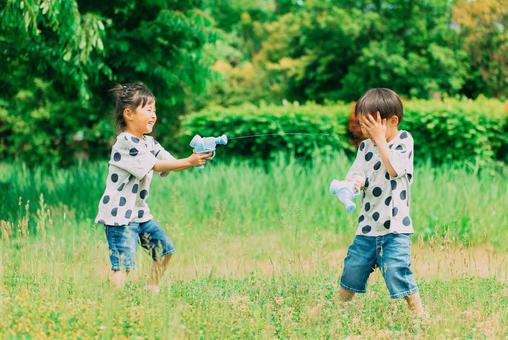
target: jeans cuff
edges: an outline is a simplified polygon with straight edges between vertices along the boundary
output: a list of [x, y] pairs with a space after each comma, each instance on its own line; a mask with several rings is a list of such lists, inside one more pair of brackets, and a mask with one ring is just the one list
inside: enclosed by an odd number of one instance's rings
[[365, 293], [366, 291], [366, 289], [358, 289], [352, 288], [346, 285], [341, 281], [340, 286], [345, 289], [355, 293]]
[[420, 292], [419, 291], [417, 287], [414, 288], [407, 291], [395, 294], [392, 294], [391, 297], [392, 299], [396, 299], [410, 295]]
[[111, 269], [113, 271], [131, 271], [135, 270], [135, 266], [112, 266]]

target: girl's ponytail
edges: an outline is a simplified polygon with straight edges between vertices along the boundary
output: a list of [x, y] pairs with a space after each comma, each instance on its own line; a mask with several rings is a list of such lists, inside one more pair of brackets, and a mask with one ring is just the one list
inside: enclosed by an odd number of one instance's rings
[[109, 90], [115, 98], [116, 108], [114, 115], [116, 127], [122, 131], [126, 128], [126, 123], [124, 117], [124, 110], [128, 108], [135, 111], [137, 107], [141, 105], [143, 108], [148, 102], [155, 101], [155, 97], [151, 91], [141, 82], [134, 82], [136, 83], [117, 84]]

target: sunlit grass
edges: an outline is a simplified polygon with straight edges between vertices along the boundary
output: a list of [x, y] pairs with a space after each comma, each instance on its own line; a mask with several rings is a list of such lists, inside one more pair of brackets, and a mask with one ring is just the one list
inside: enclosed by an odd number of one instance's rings
[[0, 246], [0, 337], [58, 338], [66, 337], [233, 338], [312, 338], [354, 336], [368, 337], [477, 338], [503, 338], [508, 336], [508, 223], [505, 208], [508, 204], [507, 182], [501, 173], [475, 174], [464, 168], [436, 168], [426, 165], [417, 168], [412, 193], [412, 212], [416, 230], [413, 249], [413, 269], [426, 307], [430, 314], [429, 320], [414, 320], [408, 313], [403, 300], [391, 301], [378, 271], [373, 274], [367, 294], [360, 295], [350, 304], [342, 305], [333, 301], [347, 245], [354, 236], [356, 216], [347, 214], [327, 192], [329, 180], [344, 176], [349, 161], [339, 155], [332, 158], [316, 159], [313, 165], [281, 160], [261, 168], [244, 163], [210, 164], [203, 172], [189, 171], [154, 179], [149, 203], [155, 215], [174, 241], [177, 252], [163, 281], [161, 294], [154, 296], [143, 290], [150, 267], [150, 257], [138, 250], [137, 267], [125, 289], [115, 292], [108, 283], [109, 265], [107, 245], [103, 229], [91, 223], [104, 186], [105, 164], [92, 164], [66, 170], [48, 171], [1, 165], [3, 197], [1, 208]]
[[[347, 214], [333, 197], [328, 194], [328, 185], [333, 178], [343, 178], [351, 162], [340, 153], [335, 156], [316, 158], [312, 164], [302, 164], [282, 159], [259, 168], [243, 162], [209, 164], [204, 171], [193, 170], [170, 174], [167, 178], [155, 177], [151, 188], [149, 204], [156, 218], [163, 224], [184, 228], [188, 232], [211, 231], [239, 234], [247, 234], [288, 228], [297, 234], [302, 231], [314, 232], [326, 230], [350, 236], [354, 231], [357, 214]], [[488, 172], [477, 174], [465, 167], [434, 167], [423, 165], [416, 168], [412, 190], [411, 214], [418, 237], [428, 240], [433, 237], [445, 237], [456, 244], [469, 245], [487, 244], [497, 249], [508, 250], [508, 215], [505, 210], [508, 205], [508, 189], [507, 172]], [[0, 166], [1, 179], [0, 184], [3, 194], [0, 219], [11, 222], [16, 230], [19, 223], [27, 223], [28, 232], [35, 232], [38, 223], [48, 224], [47, 217], [36, 217], [36, 211], [40, 209], [41, 193], [45, 204], [55, 211], [53, 218], [62, 220], [54, 224], [53, 228], [75, 229], [77, 222], [91, 225], [96, 213], [98, 202], [104, 189], [106, 165], [101, 163], [84, 165], [66, 170], [29, 169], [22, 166]], [[28, 220], [24, 220], [28, 208], [30, 213]]]

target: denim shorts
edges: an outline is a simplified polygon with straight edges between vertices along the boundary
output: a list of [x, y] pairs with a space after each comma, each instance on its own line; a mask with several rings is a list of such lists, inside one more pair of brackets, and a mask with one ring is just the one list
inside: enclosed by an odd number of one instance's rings
[[136, 249], [139, 242], [143, 248], [150, 252], [153, 260], [158, 260], [163, 257], [174, 253], [175, 249], [172, 242], [164, 231], [156, 221], [151, 220], [143, 223], [132, 222], [124, 226], [105, 226], [105, 231], [109, 247], [110, 259], [113, 271], [123, 270], [128, 271], [135, 269]]
[[341, 287], [350, 291], [358, 293], [366, 293], [367, 280], [376, 267], [380, 269], [392, 299], [394, 299], [417, 293], [418, 289], [411, 270], [411, 258], [410, 254], [411, 234], [389, 234], [381, 236], [369, 236], [357, 235], [350, 246], [346, 257], [344, 261], [344, 267], [340, 283]]

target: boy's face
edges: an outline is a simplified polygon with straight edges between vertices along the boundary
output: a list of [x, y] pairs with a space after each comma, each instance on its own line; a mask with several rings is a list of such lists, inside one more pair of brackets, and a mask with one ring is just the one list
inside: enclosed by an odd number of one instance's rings
[[140, 135], [151, 133], [155, 124], [157, 120], [155, 104], [155, 100], [151, 100], [143, 106], [139, 105], [134, 112], [132, 110], [128, 109], [124, 112], [124, 116], [126, 120], [128, 129], [132, 130], [136, 132]]

